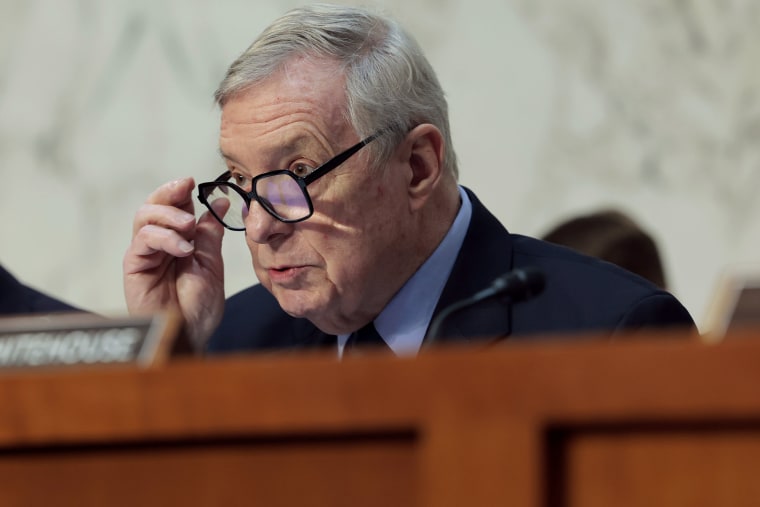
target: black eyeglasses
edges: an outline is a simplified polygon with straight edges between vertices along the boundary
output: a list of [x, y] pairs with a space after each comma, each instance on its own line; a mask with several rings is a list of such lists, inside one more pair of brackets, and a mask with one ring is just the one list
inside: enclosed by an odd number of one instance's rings
[[313, 205], [306, 187], [310, 184], [339, 166], [365, 146], [386, 131], [382, 130], [368, 137], [322, 164], [309, 174], [302, 177], [286, 169], [272, 171], [254, 177], [251, 181], [251, 191], [248, 192], [231, 181], [232, 174], [227, 171], [212, 182], [198, 184], [198, 198], [210, 211], [217, 220], [229, 229], [239, 231], [245, 230], [244, 222], [248, 214], [251, 202], [254, 198], [270, 215], [283, 222], [292, 223], [308, 219], [313, 213]]

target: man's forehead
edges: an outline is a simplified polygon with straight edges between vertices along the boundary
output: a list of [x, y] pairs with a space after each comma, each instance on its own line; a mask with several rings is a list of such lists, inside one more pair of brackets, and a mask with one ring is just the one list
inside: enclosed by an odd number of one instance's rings
[[225, 143], [224, 137], [220, 140], [219, 152], [222, 157], [243, 165], [242, 161], [247, 158], [246, 154], [256, 153], [256, 158], [263, 160], [277, 160], [283, 157], [289, 157], [296, 153], [301, 154], [324, 149], [323, 143], [307, 130], [299, 129], [285, 129], [273, 136], [264, 136], [260, 139], [250, 138], [227, 138]]
[[292, 59], [269, 77], [249, 86], [229, 97], [222, 107], [220, 145], [222, 153], [241, 149], [240, 142], [246, 145], [245, 151], [253, 149], [261, 156], [280, 156], [295, 151], [309, 150], [332, 151], [353, 140], [356, 135], [346, 113], [347, 106], [344, 74], [336, 69], [336, 62], [331, 60], [305, 57]]
[[228, 124], [258, 124], [283, 125], [297, 121], [311, 121], [324, 124], [332, 129], [341, 127], [347, 123], [347, 103], [343, 87], [328, 86], [324, 81], [311, 83], [310, 87], [302, 89], [289, 86], [274, 80], [269, 80], [247, 88], [230, 97], [221, 108], [221, 119], [222, 127]]

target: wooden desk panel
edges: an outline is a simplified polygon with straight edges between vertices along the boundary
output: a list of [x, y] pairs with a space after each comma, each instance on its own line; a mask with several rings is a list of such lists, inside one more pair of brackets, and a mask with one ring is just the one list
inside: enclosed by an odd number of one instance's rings
[[233, 357], [177, 361], [153, 370], [120, 367], [67, 371], [5, 372], [0, 381], [0, 504], [50, 505], [50, 498], [71, 500], [71, 505], [170, 504], [199, 505], [338, 505], [509, 506], [682, 505], [750, 505], [760, 496], [752, 478], [759, 465], [760, 377], [760, 333], [749, 332], [718, 345], [705, 345], [687, 337], [666, 334], [610, 343], [592, 339], [571, 342], [516, 343], [488, 348], [440, 348], [411, 359], [369, 355], [339, 362], [330, 354]]
[[417, 465], [413, 435], [384, 435], [364, 434], [329, 438], [281, 438], [253, 439], [243, 438], [212, 442], [199, 441], [110, 445], [69, 446], [60, 448], [25, 449], [0, 453], [0, 504], [7, 506], [40, 506], [47, 505], [81, 507], [156, 506], [241, 506], [245, 505], [286, 506], [408, 506], [417, 505]]
[[698, 427], [688, 424], [659, 427], [601, 428], [566, 433], [560, 453], [561, 461], [557, 464], [562, 470], [555, 477], [552, 504], [569, 507], [598, 507], [614, 505], [618, 507], [676, 506], [703, 507], [725, 506], [740, 507], [757, 506], [760, 499], [760, 482], [756, 476], [760, 467], [760, 424], [747, 425], [717, 424]]

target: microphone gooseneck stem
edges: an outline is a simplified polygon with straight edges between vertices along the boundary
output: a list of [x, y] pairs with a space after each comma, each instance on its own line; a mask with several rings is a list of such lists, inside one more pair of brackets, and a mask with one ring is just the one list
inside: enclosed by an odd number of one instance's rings
[[428, 332], [426, 341], [428, 346], [434, 342], [439, 337], [440, 329], [445, 321], [449, 316], [466, 308], [479, 301], [474, 296], [455, 303], [447, 307], [433, 319]]
[[528, 267], [523, 269], [516, 269], [494, 279], [491, 285], [469, 297], [454, 303], [443, 309], [432, 321], [426, 337], [426, 346], [430, 345], [438, 339], [445, 320], [455, 313], [481, 302], [496, 297], [503, 297], [513, 303], [532, 298], [543, 291], [545, 283], [543, 272], [535, 268]]

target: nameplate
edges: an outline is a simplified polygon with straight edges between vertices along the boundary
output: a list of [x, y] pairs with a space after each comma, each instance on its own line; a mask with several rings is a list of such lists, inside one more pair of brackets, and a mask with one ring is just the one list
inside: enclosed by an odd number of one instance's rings
[[718, 342], [724, 339], [731, 331], [743, 328], [760, 326], [760, 265], [742, 265], [726, 268], [721, 275], [711, 303], [708, 308], [706, 329], [702, 336], [704, 341], [711, 342]]
[[52, 366], [77, 366], [133, 363], [145, 367], [164, 363], [174, 348], [179, 326], [177, 317], [169, 313], [158, 314], [150, 317], [113, 319], [81, 313], [62, 313], [58, 314], [34, 315], [0, 318], [0, 368], [22, 368]]

